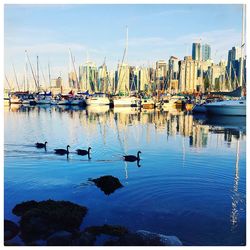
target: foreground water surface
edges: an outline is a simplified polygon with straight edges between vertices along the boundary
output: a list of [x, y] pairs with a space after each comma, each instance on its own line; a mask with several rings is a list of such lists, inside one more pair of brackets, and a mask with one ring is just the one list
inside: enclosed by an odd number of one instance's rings
[[[42, 107], [6, 106], [5, 110], [4, 169], [4, 219], [19, 220], [11, 211], [16, 204], [28, 200], [68, 200], [88, 207], [89, 211], [82, 224], [82, 228], [90, 225], [115, 224], [123, 225], [132, 230], [141, 229], [168, 235], [176, 235], [186, 245], [245, 245], [246, 231], [246, 122], [244, 117], [217, 117], [195, 116], [179, 111], [138, 110], [134, 108], [126, 108], [90, 107], [86, 109], [59, 107]], [[96, 178], [104, 175], [112, 175], [119, 178], [124, 187], [106, 196], [101, 190], [89, 182], [89, 178]], [[138, 150], [142, 151], [140, 164], [122, 162], [122, 154], [136, 154]], [[71, 145], [69, 159], [64, 156], [58, 156], [53, 153], [53, 148], [65, 148], [67, 144]], [[74, 154], [77, 148], [86, 148], [92, 146], [91, 161], [87, 157]], [[43, 142], [48, 141], [47, 153], [42, 149], [36, 149], [34, 145], [37, 141]]]

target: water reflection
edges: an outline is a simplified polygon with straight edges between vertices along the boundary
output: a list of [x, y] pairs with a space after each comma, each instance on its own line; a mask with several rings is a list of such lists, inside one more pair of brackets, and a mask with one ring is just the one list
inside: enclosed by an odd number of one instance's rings
[[[188, 114], [181, 110], [146, 110], [134, 108], [89, 107], [85, 108], [60, 106], [14, 106], [6, 107], [5, 132], [5, 191], [6, 212], [9, 216], [14, 204], [21, 201], [34, 198], [31, 193], [36, 193], [38, 199], [44, 199], [51, 194], [57, 199], [67, 199], [80, 203], [87, 203], [92, 214], [98, 214], [94, 220], [90, 213], [91, 222], [105, 223], [107, 221], [119, 224], [125, 224], [135, 230], [142, 228], [163, 233], [167, 230], [192, 244], [227, 244], [231, 243], [226, 239], [232, 239], [232, 245], [244, 242], [244, 233], [245, 213], [244, 209], [245, 193], [245, 143], [246, 131], [245, 120], [240, 117], [224, 117], [218, 118]], [[85, 181], [90, 177], [97, 177], [110, 174], [120, 178], [125, 188], [115, 192], [112, 198], [114, 202], [104, 199], [89, 186], [80, 190], [74, 190], [74, 186]], [[52, 152], [52, 148], [61, 147], [68, 144], [72, 145], [72, 152], [77, 148], [93, 147], [93, 156], [91, 161], [72, 153], [67, 161], [66, 157], [57, 157]], [[141, 169], [136, 163], [128, 163], [122, 160], [122, 156], [126, 154], [135, 154], [140, 149], [142, 153]], [[41, 141], [45, 139], [49, 141], [49, 149], [47, 153], [41, 152], [31, 148], [34, 141]], [[195, 226], [192, 221], [197, 221]], [[15, 198], [9, 199], [10, 195]]]
[[[8, 107], [6, 105], [5, 108], [12, 112], [24, 112], [28, 113], [32, 111], [37, 111], [38, 115], [41, 111], [51, 113], [56, 112], [61, 113], [68, 113], [71, 119], [79, 118], [83, 127], [88, 127], [94, 124], [98, 125], [98, 129], [102, 136], [104, 141], [106, 136], [106, 129], [109, 125], [117, 135], [117, 138], [126, 153], [126, 143], [125, 139], [128, 126], [134, 126], [135, 131], [138, 125], [143, 125], [149, 129], [150, 125], [154, 126], [156, 132], [166, 132], [167, 136], [175, 136], [180, 135], [185, 138], [188, 138], [189, 143], [189, 147], [200, 148], [208, 146], [208, 136], [210, 132], [218, 135], [223, 135], [224, 141], [228, 143], [229, 147], [233, 139], [238, 140], [240, 137], [240, 132], [243, 138], [246, 134], [246, 117], [215, 116], [211, 117], [204, 115], [193, 115], [177, 109], [173, 109], [165, 111], [156, 109], [146, 110], [130, 107], [122, 107], [110, 109], [109, 106], [90, 106], [86, 108], [75, 106], [58, 106], [40, 105], [34, 106], [12, 105]], [[149, 132], [145, 135], [149, 144], [150, 142], [150, 135]]]

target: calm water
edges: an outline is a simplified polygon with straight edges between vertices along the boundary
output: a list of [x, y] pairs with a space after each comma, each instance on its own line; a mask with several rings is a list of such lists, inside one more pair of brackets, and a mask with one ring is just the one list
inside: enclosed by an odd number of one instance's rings
[[[87, 206], [89, 211], [82, 225], [83, 229], [86, 225], [118, 224], [123, 225], [132, 230], [142, 229], [169, 235], [176, 235], [186, 245], [245, 245], [246, 224], [246, 137], [245, 118], [208, 118], [204, 116], [196, 117], [180, 112], [140, 111], [130, 108], [109, 109], [108, 107], [83, 109], [84, 110], [53, 107], [39, 107], [29, 108], [15, 106], [11, 108], [5, 106], [5, 171], [4, 175], [5, 185], [5, 218], [18, 221], [17, 217], [10, 212], [16, 204], [26, 200], [64, 199]], [[112, 175], [119, 178], [124, 187], [107, 196], [93, 184], [89, 183], [88, 179], [102, 176], [103, 175]], [[86, 156], [79, 156], [72, 152], [68, 158], [52, 154], [54, 148], [64, 148], [68, 143], [71, 147], [69, 151], [73, 152], [78, 148], [92, 147], [92, 158], [89, 162]], [[138, 150], [142, 151], [140, 167], [135, 163], [125, 163], [120, 158], [125, 153], [135, 154]], [[48, 152], [37, 149], [33, 146], [35, 142], [48, 140]]]

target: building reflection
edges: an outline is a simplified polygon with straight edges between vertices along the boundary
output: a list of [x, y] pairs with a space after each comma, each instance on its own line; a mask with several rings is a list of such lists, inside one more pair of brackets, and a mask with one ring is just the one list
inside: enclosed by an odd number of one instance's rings
[[[223, 125], [223, 118], [220, 125], [217, 118], [216, 123], [206, 117], [201, 119], [186, 113], [184, 111], [175, 109], [166, 111], [157, 109], [147, 110], [141, 110], [137, 108], [127, 107], [129, 108], [117, 108], [111, 109], [107, 106], [91, 106], [86, 108], [65, 106], [49, 106], [45, 105], [30, 107], [32, 106], [12, 105], [9, 107], [5, 105], [4, 109], [13, 112], [25, 112], [27, 113], [35, 111], [39, 114], [41, 112], [48, 112], [52, 115], [55, 111], [63, 119], [63, 114], [68, 114], [68, 119], [74, 120], [79, 118], [82, 128], [89, 130], [89, 136], [93, 135], [99, 132], [103, 137], [104, 142], [106, 141], [107, 129], [110, 128], [114, 133], [118, 133], [117, 138], [122, 142], [126, 141], [127, 132], [129, 127], [133, 126], [134, 130], [138, 132], [137, 140], [141, 139], [139, 135], [145, 136], [147, 143], [151, 143], [152, 127], [157, 135], [159, 133], [164, 133], [168, 136], [175, 137], [180, 136], [188, 139], [190, 147], [199, 148], [206, 147], [209, 141], [209, 136], [216, 133], [217, 139], [222, 143], [227, 142], [229, 147], [233, 141], [240, 139], [239, 138], [240, 131], [245, 135], [245, 130], [240, 130], [236, 126], [237, 124], [233, 121], [232, 128], [224, 125], [232, 121], [227, 119]], [[146, 132], [142, 134], [138, 125], [145, 127]], [[244, 120], [239, 122], [241, 125], [245, 123]], [[72, 128], [74, 127], [72, 123]]]

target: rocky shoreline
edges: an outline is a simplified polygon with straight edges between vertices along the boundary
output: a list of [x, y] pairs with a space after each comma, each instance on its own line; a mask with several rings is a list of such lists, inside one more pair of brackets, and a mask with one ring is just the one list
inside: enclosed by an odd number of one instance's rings
[[[134, 232], [130, 231], [123, 226], [117, 225], [107, 225], [107, 224], [88, 227], [81, 231], [80, 228], [88, 211], [88, 208], [68, 201], [57, 201], [49, 199], [44, 201], [39, 201], [32, 200], [23, 202], [17, 205], [12, 209], [12, 213], [21, 218], [18, 225], [12, 221], [8, 220], [4, 220], [4, 245], [7, 246], [91, 246], [99, 245], [106, 246], [179, 246], [183, 243], [175, 236], [169, 236], [155, 233], [143, 230], [139, 230]], [[91, 180], [108, 196], [118, 188], [123, 187], [118, 178], [110, 176], [106, 176]]]

